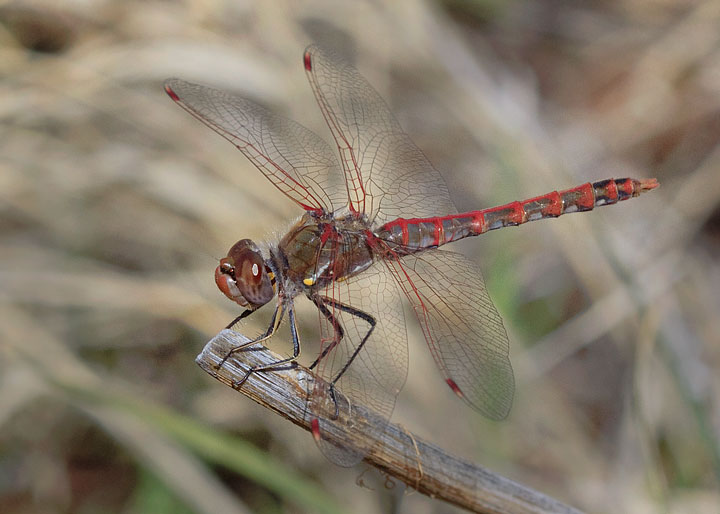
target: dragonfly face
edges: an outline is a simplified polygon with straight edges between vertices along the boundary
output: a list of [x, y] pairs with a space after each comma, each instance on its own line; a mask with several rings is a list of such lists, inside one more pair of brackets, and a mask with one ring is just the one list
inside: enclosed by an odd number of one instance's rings
[[275, 296], [274, 282], [271, 277], [272, 272], [268, 270], [259, 249], [254, 242], [248, 239], [243, 239], [233, 245], [225, 258], [221, 259], [219, 264], [215, 271], [215, 280], [218, 287], [227, 297], [243, 307], [254, 310], [267, 303]]

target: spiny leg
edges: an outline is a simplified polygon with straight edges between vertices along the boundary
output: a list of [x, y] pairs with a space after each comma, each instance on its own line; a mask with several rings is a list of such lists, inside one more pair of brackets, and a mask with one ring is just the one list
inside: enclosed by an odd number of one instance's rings
[[377, 322], [375, 318], [369, 314], [346, 304], [341, 303], [324, 296], [317, 295], [311, 299], [316, 305], [320, 311], [331, 323], [335, 331], [335, 336], [332, 343], [322, 351], [318, 357], [309, 368], [312, 369], [334, 348], [338, 345], [344, 336], [344, 331], [340, 323], [327, 307], [325, 302], [335, 308], [366, 321], [371, 326], [342, 368], [329, 384], [329, 394], [335, 405], [335, 411], [333, 419], [339, 418], [339, 408], [335, 393], [335, 385], [352, 363], [359, 353], [376, 327]]
[[328, 353], [337, 346], [344, 336], [344, 331], [341, 325], [335, 317], [327, 308], [323, 300], [328, 297], [318, 296], [310, 297], [320, 311], [333, 326], [334, 337], [330, 345], [323, 349], [321, 353], [309, 367], [312, 371]]
[[[252, 373], [266, 371], [279, 371], [293, 369], [298, 366], [296, 361], [300, 354], [300, 343], [299, 338], [293, 305], [291, 303], [287, 309], [290, 323], [290, 328], [293, 345], [293, 356], [273, 362], [262, 366], [252, 367], [248, 369], [245, 375], [241, 380], [233, 382], [233, 387], [237, 389], [241, 387]], [[247, 343], [241, 346], [246, 346], [252, 343]], [[282, 312], [285, 312], [285, 307], [283, 307]]]
[[247, 309], [244, 311], [238, 316], [229, 323], [225, 328], [226, 329], [231, 329], [240, 321], [254, 312], [256, 311], [252, 309]]
[[[282, 302], [278, 302], [268, 327], [264, 334], [252, 340], [237, 346], [228, 351], [218, 365], [216, 369], [220, 369], [225, 363], [234, 353], [247, 350], [249, 346], [259, 343], [271, 337], [275, 332], [281, 321], [285, 311], [285, 308]], [[229, 329], [242, 319], [252, 314], [256, 310], [246, 310], [225, 328]]]

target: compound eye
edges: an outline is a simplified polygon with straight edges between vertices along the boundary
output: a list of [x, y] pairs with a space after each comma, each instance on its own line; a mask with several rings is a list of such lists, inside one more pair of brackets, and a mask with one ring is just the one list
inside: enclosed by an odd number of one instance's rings
[[248, 302], [256, 306], [265, 305], [274, 295], [274, 290], [263, 259], [257, 246], [250, 240], [244, 239], [236, 243], [230, 250], [226, 259], [221, 260], [221, 272], [226, 273], [223, 262], [229, 265], [232, 269], [229, 273], [235, 280], [240, 293]]
[[251, 253], [244, 254], [244, 261], [240, 264], [241, 270], [241, 277], [247, 284], [257, 285], [261, 283], [265, 272], [264, 265], [259, 255]]
[[224, 274], [230, 275], [230, 276], [234, 277], [235, 271], [234, 266], [228, 262], [224, 259], [222, 259], [220, 265], [220, 271]]

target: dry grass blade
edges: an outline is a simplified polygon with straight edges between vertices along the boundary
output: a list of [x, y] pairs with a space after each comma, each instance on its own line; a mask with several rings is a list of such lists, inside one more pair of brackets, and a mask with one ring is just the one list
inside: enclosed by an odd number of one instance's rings
[[[160, 496], [198, 512], [230, 512], [235, 497], [252, 511], [321, 512], [298, 498], [311, 489], [354, 512], [455, 513], [461, 509], [417, 494], [403, 496], [382, 486], [383, 477], [368, 476], [356, 487], [357, 472], [331, 466], [296, 428], [207, 377], [191, 363], [204, 343], [232, 318], [232, 307], [216, 289], [211, 273], [229, 246], [241, 237], [273, 242], [300, 213], [233, 148], [178, 109], [162, 90], [162, 80], [171, 75], [238, 93], [331, 139], [307, 82], [300, 52], [313, 41], [345, 55], [378, 90], [411, 138], [444, 175], [458, 209], [478, 209], [609, 176], [657, 176], [663, 187], [626, 205], [491, 234], [457, 247], [480, 266], [510, 336], [518, 393], [508, 420], [499, 425], [476, 417], [443, 386], [416, 323], [408, 323], [409, 375], [393, 418], [454, 454], [474, 460], [589, 512], [717, 512], [720, 500], [720, 122], [720, 1], [636, 0], [629, 2], [411, 2], [202, 2], [62, 2], [33, 0], [0, 4], [0, 324], [0, 512], [161, 512], [139, 507]], [[317, 312], [310, 304], [298, 319], [308, 362], [319, 342]], [[260, 461], [275, 464], [262, 483], [245, 473], [258, 467], [238, 455], [246, 444]], [[246, 334], [266, 329], [267, 311], [241, 329]], [[280, 484], [276, 467], [302, 479], [296, 488]], [[153, 423], [141, 404], [167, 414]], [[406, 467], [419, 469], [411, 446]], [[270, 347], [288, 345], [282, 331]], [[91, 404], [77, 392], [96, 391]]]
[[[413, 435], [400, 425], [390, 424], [380, 441], [376, 441], [365, 460], [369, 464], [425, 494], [473, 511], [483, 513], [573, 513], [578, 511], [538, 492], [476, 465], [448, 454], [441, 449]], [[239, 391], [255, 401], [309, 431], [311, 427], [306, 414], [307, 385], [318, 378], [305, 368], [299, 366], [291, 371], [252, 373]], [[278, 356], [267, 349], [237, 353], [218, 369], [218, 365], [231, 349], [249, 340], [230, 330], [222, 330], [206, 346], [195, 361], [210, 375], [231, 387], [243, 378], [250, 367], [267, 365], [278, 360]], [[329, 429], [329, 435], [342, 444], [353, 443], [347, 439], [367, 437], [362, 429], [347, 433], [340, 419], [337, 424]], [[376, 415], [362, 406], [353, 406], [355, 426], [375, 423]], [[372, 446], [362, 442], [359, 447]]]
[[[0, 399], [0, 428], [12, 421], [11, 416], [20, 417], [22, 407], [29, 410], [34, 400], [50, 399], [45, 405], [69, 405], [85, 413], [114, 438], [147, 469], [151, 471], [196, 512], [205, 514], [223, 512], [243, 514], [249, 511], [240, 500], [228, 492], [217, 478], [209, 473], [205, 463], [170, 438], [162, 428], [132, 413], [132, 409], [123, 409], [102, 397], [112, 390], [117, 397], [137, 398], [136, 394], [118, 384], [110, 386], [104, 377], [97, 374], [49, 332], [19, 310], [2, 306], [0, 310], [0, 320], [12, 319], [14, 323], [0, 323], [0, 339], [4, 344], [0, 361]], [[98, 394], [94, 402], [87, 399], [94, 393]], [[52, 466], [49, 460], [45, 465]]]

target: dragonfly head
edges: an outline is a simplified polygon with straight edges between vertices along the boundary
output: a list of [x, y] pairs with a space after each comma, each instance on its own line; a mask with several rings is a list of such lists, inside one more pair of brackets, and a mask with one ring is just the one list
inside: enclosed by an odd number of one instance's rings
[[215, 271], [215, 280], [218, 287], [227, 297], [242, 306], [253, 310], [269, 302], [275, 296], [274, 277], [272, 271], [267, 268], [259, 249], [254, 242], [248, 239], [243, 239], [234, 244], [229, 251], [227, 257], [223, 258]]

